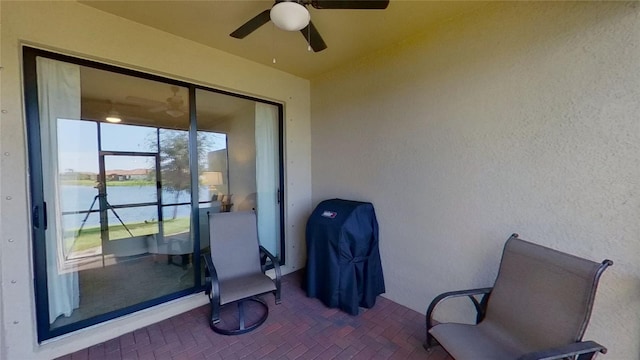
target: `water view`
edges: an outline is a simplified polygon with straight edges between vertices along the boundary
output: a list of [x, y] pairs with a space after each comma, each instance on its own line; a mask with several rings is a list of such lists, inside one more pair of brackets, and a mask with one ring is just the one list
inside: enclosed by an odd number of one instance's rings
[[[92, 186], [74, 185], [61, 185], [61, 202], [63, 212], [88, 211], [93, 203], [91, 210], [99, 210], [99, 202], [94, 200], [98, 194], [98, 190]], [[134, 185], [132, 186], [107, 186], [107, 201], [111, 206], [157, 202], [157, 193], [154, 185]], [[186, 191], [175, 192], [162, 190], [163, 208], [163, 218], [166, 220], [179, 217], [188, 217], [190, 213], [190, 205], [166, 206], [167, 204], [188, 203], [192, 200], [190, 193]], [[158, 209], [155, 205], [121, 209], [115, 209], [115, 211], [125, 223], [133, 223], [154, 222], [158, 221]], [[75, 229], [79, 228], [86, 214], [70, 214], [64, 216], [64, 229]], [[84, 228], [100, 226], [99, 212], [95, 212], [90, 214], [85, 223]], [[201, 202], [209, 199], [207, 187], [203, 185], [199, 191]], [[108, 211], [110, 224], [120, 223], [112, 211]]]
[[[100, 252], [101, 242], [99, 202], [97, 199], [98, 189], [91, 185], [66, 184], [60, 186], [61, 192], [61, 209], [64, 213], [71, 212], [62, 216], [64, 235], [65, 252], [71, 257], [76, 257], [72, 253], [78, 254], [83, 251]], [[126, 239], [133, 237], [160, 233], [158, 222], [158, 205], [152, 205], [113, 209], [108, 209], [107, 214], [110, 240]], [[178, 192], [163, 190], [162, 192], [163, 230], [164, 236], [190, 231], [191, 195], [187, 190]], [[144, 203], [157, 203], [157, 193], [154, 185], [131, 182], [127, 184], [120, 183], [116, 186], [107, 182], [107, 201], [111, 206], [126, 205], [132, 205]], [[202, 186], [199, 190], [201, 201], [205, 201], [209, 199], [207, 186]], [[186, 205], [170, 205], [177, 203], [189, 203]], [[87, 216], [89, 210], [94, 211]], [[72, 212], [84, 212], [77, 214]]]

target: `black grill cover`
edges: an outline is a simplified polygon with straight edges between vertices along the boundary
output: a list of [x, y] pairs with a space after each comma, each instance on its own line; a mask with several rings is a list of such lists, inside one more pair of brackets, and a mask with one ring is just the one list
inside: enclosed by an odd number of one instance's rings
[[378, 225], [372, 203], [336, 199], [322, 201], [315, 209], [308, 220], [306, 230], [307, 256], [306, 290], [309, 297], [320, 299], [327, 306], [333, 308], [337, 307], [350, 314], [357, 315], [359, 306], [369, 308], [374, 306], [377, 295], [385, 292], [383, 274], [379, 252], [378, 233]]

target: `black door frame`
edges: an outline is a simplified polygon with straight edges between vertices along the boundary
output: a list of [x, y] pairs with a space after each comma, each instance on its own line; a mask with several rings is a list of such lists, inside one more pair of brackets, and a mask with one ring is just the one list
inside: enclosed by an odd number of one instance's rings
[[[23, 46], [24, 83], [26, 124], [27, 132], [30, 200], [33, 249], [33, 257], [35, 276], [34, 283], [37, 323], [38, 342], [49, 339], [151, 307], [204, 290], [201, 284], [201, 275], [199, 271], [194, 271], [194, 286], [190, 288], [166, 295], [141, 303], [66, 325], [51, 329], [49, 321], [45, 235], [47, 224], [47, 211], [43, 193], [43, 176], [40, 137], [36, 57], [42, 57], [112, 72], [184, 87], [189, 90], [189, 135], [190, 169], [192, 174], [198, 174], [197, 155], [197, 130], [195, 100], [196, 89], [209, 91], [272, 105], [278, 107], [279, 135], [279, 168], [280, 182], [279, 186], [280, 214], [280, 251], [279, 255], [281, 264], [285, 264], [286, 256], [285, 250], [284, 201], [284, 141], [283, 104], [245, 95], [199, 85], [133, 70], [31, 47]], [[198, 211], [198, 197], [191, 197], [191, 234], [194, 240], [194, 255], [193, 264], [196, 269], [201, 268], [200, 254], [200, 231]], [[192, 188], [198, 188], [198, 176], [191, 176]]]

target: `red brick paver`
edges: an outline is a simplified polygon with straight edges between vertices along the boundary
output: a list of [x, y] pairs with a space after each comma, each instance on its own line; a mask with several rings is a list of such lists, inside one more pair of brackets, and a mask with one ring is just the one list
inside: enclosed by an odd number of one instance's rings
[[252, 332], [237, 336], [222, 336], [211, 331], [208, 324], [209, 308], [204, 306], [80, 351], [58, 358], [62, 360], [86, 359], [105, 360], [214, 359], [218, 360], [237, 359], [408, 359], [452, 360], [439, 346], [428, 352], [423, 349], [425, 325], [423, 315], [379, 296], [376, 305], [357, 316], [351, 316], [336, 309], [329, 309], [317, 299], [308, 299], [301, 287], [302, 271], [284, 276], [282, 284], [282, 303], [274, 306], [273, 295], [265, 295], [270, 311], [267, 321], [260, 327]]

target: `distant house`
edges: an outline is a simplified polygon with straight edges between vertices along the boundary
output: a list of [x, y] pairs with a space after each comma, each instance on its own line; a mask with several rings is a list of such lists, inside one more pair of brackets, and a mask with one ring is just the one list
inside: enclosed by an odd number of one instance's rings
[[118, 181], [139, 180], [143, 180], [147, 179], [149, 174], [151, 170], [147, 169], [135, 169], [131, 170], [111, 170], [105, 172], [106, 180], [109, 181]]
[[92, 180], [97, 181], [98, 177], [99, 176], [95, 173], [87, 172], [76, 172], [70, 169], [59, 175], [60, 180]]

